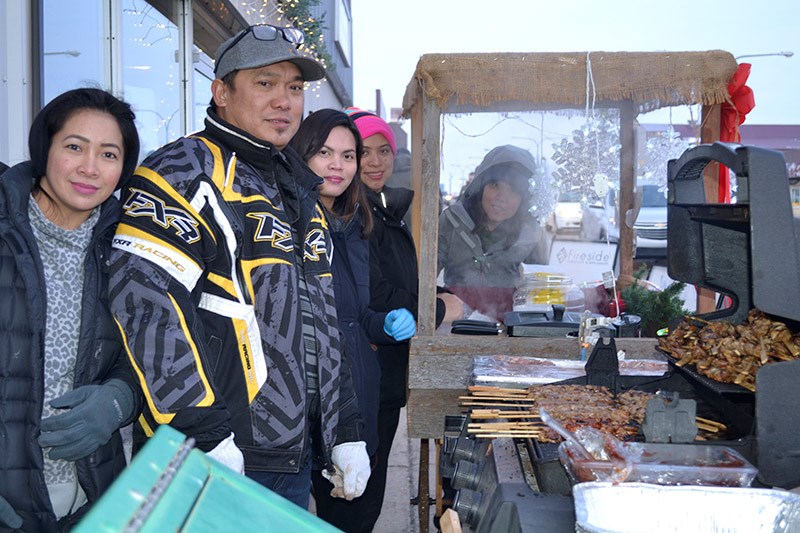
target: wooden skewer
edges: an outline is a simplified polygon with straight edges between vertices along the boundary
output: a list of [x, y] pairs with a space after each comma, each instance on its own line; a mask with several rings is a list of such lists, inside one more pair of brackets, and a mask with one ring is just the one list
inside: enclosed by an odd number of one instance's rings
[[507, 429], [512, 430], [541, 431], [545, 430], [547, 426], [541, 425], [536, 425], [521, 423], [523, 424], [517, 424], [512, 422], [512, 423], [479, 424], [467, 428], [470, 430], [477, 429], [475, 430], [488, 429], [503, 430]]
[[500, 387], [493, 385], [469, 385], [467, 390], [499, 390], [516, 391], [525, 390], [520, 388], [506, 388]]
[[532, 430], [544, 430], [547, 426], [528, 424], [522, 424], [518, 425], [514, 423], [497, 423], [493, 424], [481, 424], [471, 425], [467, 430], [484, 430], [488, 429], [493, 430], [501, 430], [510, 429], [515, 430], [519, 429]]
[[[463, 407], [501, 407], [512, 408], [516, 405], [506, 402], [495, 402], [497, 401], [481, 402], [475, 401], [469, 402], [465, 401], [459, 403]], [[524, 408], [530, 407], [528, 405], [520, 404], [519, 407]]]
[[537, 438], [537, 434], [521, 434], [517, 435], [495, 434], [478, 434], [474, 436], [477, 438], [506, 438], [510, 437], [521, 438]]
[[698, 421], [696, 424], [698, 428], [711, 433], [717, 433], [722, 430], [717, 427], [712, 425], [708, 425]]
[[531, 429], [496, 429], [489, 428], [485, 429], [471, 429], [467, 432], [473, 435], [483, 435], [487, 433], [502, 433], [506, 435], [540, 435], [543, 433], [540, 431], [535, 431]]
[[503, 399], [516, 400], [520, 399], [523, 400], [531, 398], [526, 394], [513, 395], [511, 394], [498, 393], [493, 391], [486, 391], [484, 392], [471, 392], [469, 397], [478, 398], [499, 398]]
[[540, 421], [498, 421], [496, 422], [472, 422], [468, 424], [468, 427], [500, 426], [513, 426], [517, 427], [524, 426], [543, 426], [547, 425]]
[[697, 421], [707, 425], [717, 426], [716, 427], [722, 430], [726, 430], [727, 426], [724, 424], [720, 422], [705, 418], [697, 416], [696, 419]]
[[467, 391], [480, 393], [481, 392], [489, 392], [501, 394], [506, 393], [515, 395], [524, 396], [528, 393], [528, 389], [511, 389], [500, 387], [490, 387], [486, 385], [470, 385], [467, 389]]
[[530, 403], [535, 401], [535, 399], [522, 396], [518, 397], [504, 396], [471, 396], [459, 396], [459, 400], [477, 401], [490, 400], [504, 400], [516, 402], [526, 402]]
[[517, 418], [522, 419], [528, 419], [535, 418], [529, 413], [516, 413], [512, 412], [489, 414], [477, 414], [473, 411], [471, 415], [472, 419], [490, 419], [494, 418], [505, 419], [513, 419]]
[[512, 427], [485, 427], [483, 428], [468, 428], [468, 432], [472, 433], [485, 432], [517, 432], [540, 433], [544, 432], [546, 428], [538, 427], [520, 427], [516, 428]]

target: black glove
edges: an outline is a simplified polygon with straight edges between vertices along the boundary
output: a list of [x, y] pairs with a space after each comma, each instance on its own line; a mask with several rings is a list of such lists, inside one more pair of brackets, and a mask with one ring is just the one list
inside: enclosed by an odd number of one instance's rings
[[7, 501], [0, 495], [0, 526], [5, 526], [14, 529], [18, 529], [22, 526], [23, 522], [22, 518], [18, 515]]
[[51, 407], [58, 409], [70, 409], [64, 413], [48, 417], [41, 422], [41, 434], [38, 441], [42, 448], [52, 447], [47, 456], [51, 459], [64, 459], [72, 461], [85, 457], [110, 440], [112, 435], [124, 422], [132, 416], [134, 406], [133, 393], [128, 385], [121, 380], [113, 379], [102, 385], [85, 385], [73, 390], [50, 402]]

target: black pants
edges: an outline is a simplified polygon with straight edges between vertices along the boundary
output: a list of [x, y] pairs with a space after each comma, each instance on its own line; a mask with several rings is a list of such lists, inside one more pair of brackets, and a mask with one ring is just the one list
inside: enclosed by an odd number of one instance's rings
[[366, 488], [362, 496], [351, 501], [329, 496], [333, 485], [322, 476], [321, 472], [315, 470], [312, 474], [312, 480], [317, 512], [317, 516], [347, 533], [367, 533], [372, 531], [380, 515], [385, 493], [389, 454], [399, 422], [400, 407], [379, 411], [378, 420], [379, 443], [375, 463]]

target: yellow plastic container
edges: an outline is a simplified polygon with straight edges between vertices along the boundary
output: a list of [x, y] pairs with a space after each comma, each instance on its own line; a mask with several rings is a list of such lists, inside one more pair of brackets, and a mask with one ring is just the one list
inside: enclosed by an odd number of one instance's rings
[[532, 277], [530, 284], [530, 289], [529, 298], [533, 304], [556, 304], [565, 305], [568, 291], [572, 283], [572, 279], [565, 275], [537, 272]]

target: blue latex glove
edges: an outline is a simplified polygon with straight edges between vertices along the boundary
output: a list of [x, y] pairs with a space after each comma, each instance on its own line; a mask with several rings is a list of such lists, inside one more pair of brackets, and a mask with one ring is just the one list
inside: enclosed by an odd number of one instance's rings
[[416, 323], [411, 312], [404, 308], [399, 308], [391, 311], [386, 315], [384, 323], [384, 332], [398, 341], [406, 340], [414, 336], [416, 332]]
[[18, 529], [22, 527], [23, 522], [22, 518], [18, 515], [7, 501], [0, 495], [0, 526], [4, 526], [13, 529]]
[[113, 379], [102, 385], [85, 385], [73, 390], [49, 402], [52, 407], [58, 409], [69, 409], [64, 413], [52, 416], [41, 421], [41, 434], [38, 441], [42, 448], [51, 448], [48, 455], [49, 459], [64, 459], [72, 461], [85, 457], [109, 441], [112, 435], [133, 413], [133, 393], [128, 385], [120, 380]]

